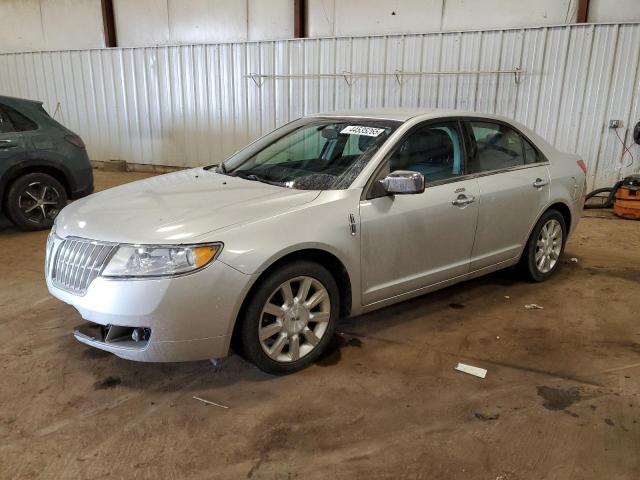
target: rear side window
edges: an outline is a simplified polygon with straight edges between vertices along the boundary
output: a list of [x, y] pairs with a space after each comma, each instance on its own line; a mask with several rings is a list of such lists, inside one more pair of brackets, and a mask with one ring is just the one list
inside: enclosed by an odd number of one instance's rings
[[[470, 173], [484, 172], [520, 166], [530, 162], [525, 162], [525, 153], [522, 136], [514, 130], [502, 124], [480, 121], [469, 121], [473, 137], [477, 146], [475, 156], [470, 159], [469, 166]], [[530, 158], [535, 161], [534, 157], [530, 152]]]
[[15, 131], [26, 131], [33, 130], [37, 129], [37, 124], [32, 121], [28, 118], [14, 109], [5, 105], [1, 107], [11, 122]]

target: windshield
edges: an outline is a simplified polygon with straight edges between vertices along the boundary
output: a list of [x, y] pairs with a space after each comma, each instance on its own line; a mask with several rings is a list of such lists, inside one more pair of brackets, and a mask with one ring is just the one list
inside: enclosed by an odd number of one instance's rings
[[226, 162], [220, 171], [229, 175], [291, 188], [309, 190], [331, 190], [347, 188], [359, 174], [374, 154], [398, 126], [399, 122], [380, 120], [350, 119], [333, 119], [312, 119], [279, 137], [240, 163], [232, 161]]

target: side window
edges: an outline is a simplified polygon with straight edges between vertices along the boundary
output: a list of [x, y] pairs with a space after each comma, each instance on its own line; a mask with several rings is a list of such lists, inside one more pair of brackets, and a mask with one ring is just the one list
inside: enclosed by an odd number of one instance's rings
[[389, 159], [389, 171], [405, 170], [418, 172], [423, 174], [427, 183], [439, 181], [462, 175], [464, 165], [461, 138], [455, 121], [438, 124], [433, 124], [420, 129], [412, 133], [402, 142]]
[[3, 106], [0, 106], [0, 133], [8, 133], [16, 131], [16, 130], [6, 114]]
[[523, 141], [519, 133], [504, 125], [495, 123], [480, 121], [469, 121], [472, 135], [477, 147], [475, 156], [469, 160], [469, 169], [470, 173], [477, 173], [508, 168], [525, 164], [525, 160], [523, 146]]
[[18, 112], [14, 109], [5, 105], [1, 108], [3, 108], [6, 114], [10, 120], [14, 127], [15, 131], [26, 131], [33, 130], [37, 129], [37, 124], [32, 121], [22, 114]]

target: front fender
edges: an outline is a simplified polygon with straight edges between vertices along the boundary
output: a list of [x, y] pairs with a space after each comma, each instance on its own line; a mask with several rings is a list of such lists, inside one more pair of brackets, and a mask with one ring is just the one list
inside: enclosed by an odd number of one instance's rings
[[360, 306], [360, 240], [359, 229], [354, 236], [350, 230], [349, 215], [359, 218], [358, 210], [360, 191], [356, 190], [324, 191], [316, 200], [299, 209], [272, 217], [237, 226], [224, 231], [216, 232], [215, 241], [223, 241], [225, 246], [218, 259], [245, 274], [258, 276], [280, 259], [299, 251], [311, 249], [324, 251], [336, 257], [344, 266], [350, 278], [353, 293], [352, 304], [354, 311]]

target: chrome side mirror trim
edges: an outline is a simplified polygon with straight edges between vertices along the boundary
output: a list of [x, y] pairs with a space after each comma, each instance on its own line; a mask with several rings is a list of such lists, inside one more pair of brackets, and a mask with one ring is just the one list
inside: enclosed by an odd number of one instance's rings
[[423, 193], [425, 189], [425, 180], [423, 175], [419, 172], [398, 170], [391, 173], [382, 180], [380, 182], [386, 193], [392, 195], [417, 194]]

